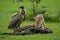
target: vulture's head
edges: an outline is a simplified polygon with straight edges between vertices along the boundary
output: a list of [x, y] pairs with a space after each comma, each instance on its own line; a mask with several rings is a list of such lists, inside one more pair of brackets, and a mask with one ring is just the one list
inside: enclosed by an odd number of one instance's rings
[[24, 9], [24, 6], [20, 6], [19, 8]]

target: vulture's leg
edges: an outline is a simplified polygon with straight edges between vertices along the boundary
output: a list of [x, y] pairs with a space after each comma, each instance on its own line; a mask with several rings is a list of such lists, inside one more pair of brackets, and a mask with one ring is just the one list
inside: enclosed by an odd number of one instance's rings
[[14, 30], [13, 34], [19, 34], [19, 32], [18, 27], [14, 27], [13, 30]]
[[21, 31], [21, 30], [20, 26], [23, 21], [23, 19], [19, 19], [21, 20], [18, 20], [17, 24], [16, 27], [17, 25], [17, 29], [20, 33]]
[[20, 27], [21, 22], [19, 21], [17, 24], [18, 30], [20, 33], [21, 28]]
[[14, 34], [19, 34], [19, 29], [20, 31], [19, 27], [20, 28], [19, 26], [20, 24], [19, 20], [18, 20], [15, 25], [17, 25], [12, 29], [14, 30]]

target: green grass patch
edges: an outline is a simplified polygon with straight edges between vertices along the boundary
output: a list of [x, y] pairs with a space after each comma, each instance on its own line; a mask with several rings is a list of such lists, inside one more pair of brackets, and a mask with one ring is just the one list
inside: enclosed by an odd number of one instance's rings
[[[30, 8], [32, 7], [32, 3], [28, 1], [20, 2], [12, 2], [12, 0], [0, 0], [0, 34], [5, 32], [10, 33], [14, 32], [13, 31], [12, 29], [8, 29], [8, 24], [10, 23], [11, 17], [14, 13], [19, 11], [19, 9], [20, 11], [19, 6], [24, 5], [26, 10], [26, 19], [21, 25], [21, 27], [28, 25], [31, 25], [35, 23], [32, 21], [26, 20], [32, 17], [32, 15], [33, 17], [32, 12]], [[60, 23], [58, 22], [50, 22], [52, 21], [48, 22], [46, 20], [46, 25], [45, 23], [46, 27], [50, 28], [53, 32], [52, 34], [41, 34], [27, 35], [23, 36], [21, 35], [15, 36], [17, 35], [0, 35], [0, 40], [60, 40]], [[54, 17], [52, 19], [57, 16], [57, 15], [60, 10], [60, 0], [42, 0], [40, 4], [39, 5], [39, 10], [42, 6], [46, 6], [47, 10], [46, 14], [44, 14], [49, 16], [47, 17]], [[55, 20], [55, 19], [54, 18], [54, 20]]]

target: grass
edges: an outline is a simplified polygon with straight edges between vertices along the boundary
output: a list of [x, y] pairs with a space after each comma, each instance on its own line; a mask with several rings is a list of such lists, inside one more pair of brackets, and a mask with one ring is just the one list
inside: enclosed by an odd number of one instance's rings
[[[23, 22], [21, 26], [30, 25], [28, 24], [33, 24], [34, 22], [27, 20], [27, 19], [31, 17], [32, 15], [31, 16], [32, 13], [30, 9], [30, 8], [32, 5], [33, 4], [27, 1], [23, 2], [24, 3], [20, 2], [22, 3], [18, 2], [12, 2], [12, 0], [0, 0], [0, 34], [6, 32], [10, 33], [13, 32], [13, 31], [7, 28], [10, 21], [11, 17], [15, 12], [19, 11], [19, 8], [18, 7], [22, 5], [24, 5], [26, 9], [26, 17], [26, 21]], [[15, 36], [17, 35], [0, 35], [0, 40], [60, 40], [60, 23], [58, 22], [46, 22], [45, 26], [46, 24], [46, 27], [50, 28], [53, 32], [52, 34], [41, 34], [27, 35], [23, 36], [21, 35]], [[58, 0], [42, 0], [40, 4], [39, 5], [40, 9], [42, 6], [46, 6], [47, 7], [47, 11], [46, 14], [47, 14], [51, 17], [55, 17], [58, 13], [60, 10], [60, 4], [59, 6], [60, 1]]]
[[[60, 24], [60, 23], [46, 23], [46, 27], [50, 28], [51, 30], [52, 28], [53, 33], [51, 34], [39, 34], [27, 35], [21, 36], [23, 35], [0, 35], [0, 39], [3, 40], [60, 40], [60, 26], [59, 28]], [[3, 30], [1, 27], [1, 31], [0, 29], [1, 33], [8, 32], [12, 32], [12, 30], [8, 30], [7, 28], [3, 28]], [[32, 23], [33, 25], [33, 22], [26, 22], [26, 21], [22, 24], [25, 24], [21, 26], [28, 25], [28, 23], [31, 24]]]

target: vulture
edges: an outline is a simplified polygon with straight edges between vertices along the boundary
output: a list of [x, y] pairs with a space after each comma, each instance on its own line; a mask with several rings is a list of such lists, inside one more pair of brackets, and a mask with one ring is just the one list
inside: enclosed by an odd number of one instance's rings
[[20, 11], [22, 12], [17, 12], [17, 14], [12, 16], [12, 18], [10, 24], [8, 25], [8, 29], [14, 29], [14, 33], [15, 32], [19, 31], [19, 27], [21, 23], [25, 20], [25, 13], [24, 6], [18, 7], [23, 10]]

